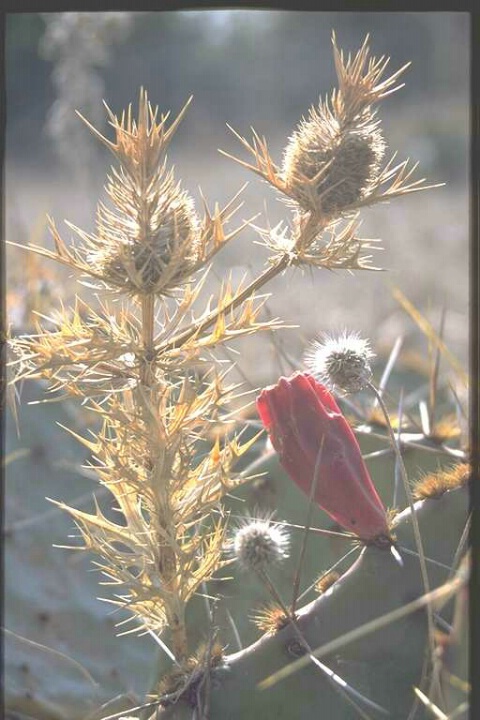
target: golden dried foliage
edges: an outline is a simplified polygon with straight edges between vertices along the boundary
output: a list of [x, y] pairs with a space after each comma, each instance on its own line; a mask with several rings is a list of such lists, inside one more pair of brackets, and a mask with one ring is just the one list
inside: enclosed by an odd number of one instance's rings
[[[98, 558], [97, 564], [116, 591], [113, 602], [126, 609], [138, 620], [137, 626], [157, 632], [171, 627], [174, 653], [180, 661], [188, 656], [184, 609], [189, 599], [222, 565], [227, 520], [220, 507], [221, 499], [242, 480], [233, 467], [256, 439], [244, 442], [223, 432], [228, 402], [236, 388], [226, 386], [225, 377], [213, 367], [210, 352], [221, 344], [280, 323], [258, 319], [265, 299], [248, 291], [239, 303], [234, 301], [246, 290], [226, 281], [197, 318], [193, 312], [208, 274], [207, 263], [243, 226], [227, 234], [224, 227], [239, 208], [238, 193], [224, 209], [209, 210], [204, 197], [205, 218], [199, 221], [190, 198], [174, 182], [172, 170], [166, 167], [165, 150], [186, 108], [167, 130], [165, 115], [159, 120], [142, 89], [137, 121], [129, 108], [119, 119], [107, 110], [116, 135], [113, 142], [93, 130], [120, 163], [107, 178], [106, 190], [113, 209], [98, 205], [96, 232], [91, 235], [75, 227], [78, 243], [68, 249], [51, 220], [55, 252], [39, 247], [29, 248], [39, 255], [58, 260], [121, 298], [100, 301], [95, 311], [78, 297], [74, 307], [61, 307], [45, 319], [54, 330], [46, 331], [38, 321], [35, 334], [17, 337], [13, 342], [17, 378], [48, 378], [50, 390], [62, 390], [85, 401], [101, 421], [101, 430], [90, 439], [77, 438], [89, 448], [100, 483], [109, 490], [120, 516], [119, 523], [107, 518], [96, 502], [93, 514], [57, 503], [75, 519], [86, 545]], [[200, 268], [205, 270], [197, 280], [193, 277]], [[182, 286], [174, 298], [167, 297]]]
[[[393, 91], [403, 68], [381, 82], [387, 60], [370, 58], [367, 40], [353, 59], [338, 50], [334, 37], [334, 58], [340, 87], [293, 132], [280, 169], [270, 157], [266, 140], [254, 133], [252, 145], [238, 135], [254, 162], [237, 161], [262, 177], [284, 196], [292, 209], [291, 224], [259, 231], [271, 254], [269, 265], [259, 276], [236, 287], [229, 278], [201, 311], [197, 310], [213, 256], [252, 221], [225, 230], [241, 206], [238, 192], [223, 209], [216, 204], [212, 212], [202, 195], [203, 220], [167, 165], [165, 152], [191, 100], [168, 126], [168, 114], [160, 116], [141, 89], [137, 119], [130, 107], [118, 117], [106, 108], [115, 139], [109, 140], [82, 118], [117, 161], [106, 181], [108, 204], [99, 202], [93, 234], [67, 223], [77, 239], [68, 246], [50, 218], [54, 251], [35, 244], [24, 248], [76, 271], [83, 283], [115, 297], [101, 300], [95, 311], [79, 298], [73, 307], [61, 307], [47, 318], [48, 329], [39, 322], [35, 333], [13, 339], [15, 378], [47, 378], [50, 388], [81, 398], [101, 423], [91, 439], [79, 438], [92, 452], [92, 464], [102, 485], [109, 490], [120, 521], [108, 519], [96, 501], [93, 513], [56, 503], [72, 516], [81, 531], [85, 547], [98, 556], [97, 564], [116, 591], [111, 601], [128, 611], [142, 628], [158, 633], [169, 625], [175, 657], [186, 669], [190, 652], [184, 612], [190, 598], [223, 564], [227, 520], [221, 502], [246, 477], [235, 471], [235, 463], [257, 438], [244, 441], [225, 432], [228, 404], [235, 392], [213, 361], [213, 350], [239, 337], [279, 327], [280, 321], [260, 319], [265, 298], [257, 291], [290, 265], [349, 270], [371, 268], [369, 252], [377, 241], [358, 237], [358, 209], [425, 187], [421, 181], [411, 182], [407, 163], [380, 169], [386, 147], [372, 106]], [[259, 626], [268, 631], [285, 623], [284, 612], [275, 607], [265, 612]]]
[[239, 193], [221, 210], [217, 204], [212, 215], [204, 198], [205, 215], [203, 221], [197, 216], [192, 199], [174, 180], [173, 168], [167, 169], [165, 151], [189, 104], [190, 99], [167, 130], [168, 113], [157, 120], [158, 108], [153, 109], [143, 88], [140, 94], [138, 120], [133, 119], [131, 106], [118, 119], [107, 106], [107, 111], [116, 136], [115, 143], [107, 139], [82, 118], [94, 133], [111, 151], [119, 163], [119, 168], [113, 168], [107, 179], [106, 192], [112, 206], [99, 202], [96, 217], [96, 233], [90, 234], [67, 222], [80, 241], [77, 245], [66, 246], [53, 220], [49, 218], [50, 228], [55, 244], [55, 251], [34, 245], [28, 246], [38, 254], [60, 262], [79, 272], [83, 276], [97, 281], [97, 288], [139, 297], [150, 295], [169, 295], [187, 280], [244, 227], [246, 223], [226, 234], [224, 227], [242, 205], [236, 203]]
[[418, 500], [441, 497], [447, 491], [466, 485], [471, 480], [471, 468], [469, 464], [465, 463], [459, 463], [451, 467], [427, 474], [417, 482], [413, 490], [413, 495], [414, 499]]

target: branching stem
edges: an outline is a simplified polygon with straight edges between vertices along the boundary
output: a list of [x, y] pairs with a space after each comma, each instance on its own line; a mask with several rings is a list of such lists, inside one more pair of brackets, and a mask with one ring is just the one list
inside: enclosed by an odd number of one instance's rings
[[[160, 355], [182, 346], [186, 342], [194, 335], [200, 336], [207, 329], [215, 323], [220, 314], [225, 314], [235, 309], [256, 292], [288, 267], [291, 262], [291, 257], [290, 253], [284, 253], [279, 259], [256, 278], [242, 291], [233, 297], [231, 301], [225, 306], [214, 310], [201, 322], [193, 324], [178, 335], [157, 349], [157, 353]], [[326, 227], [326, 222], [314, 213], [310, 214], [296, 241], [296, 248], [304, 248], [311, 244], [315, 239]]]

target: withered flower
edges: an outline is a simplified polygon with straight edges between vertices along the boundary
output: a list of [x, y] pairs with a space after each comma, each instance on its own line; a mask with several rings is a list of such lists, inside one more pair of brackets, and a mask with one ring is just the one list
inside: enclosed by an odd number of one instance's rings
[[306, 354], [305, 361], [311, 373], [317, 380], [345, 393], [355, 393], [366, 387], [372, 376], [371, 360], [375, 357], [367, 340], [363, 339], [356, 333], [344, 333], [337, 337], [326, 334], [321, 341], [315, 341]]
[[289, 539], [285, 529], [279, 523], [273, 523], [267, 518], [252, 518], [244, 523], [241, 527], [236, 530], [233, 540], [233, 554], [243, 569], [252, 571], [260, 571], [279, 563], [288, 556]]
[[[98, 247], [89, 254], [88, 259], [98, 276], [103, 277], [105, 284], [133, 294], [143, 295], [154, 294], [167, 294], [189, 277], [196, 265], [200, 248], [200, 223], [195, 211], [193, 199], [174, 184], [172, 171], [162, 177], [160, 172], [151, 178], [148, 194], [148, 211], [146, 219], [140, 216], [141, 208], [137, 208], [137, 213], [132, 217], [131, 208], [128, 215], [114, 214], [101, 205], [97, 214], [97, 234], [92, 240]], [[137, 193], [134, 183], [128, 183], [125, 175], [116, 174], [111, 180], [107, 190], [112, 199], [118, 198], [130, 188], [132, 199]]]
[[379, 240], [360, 238], [357, 233], [359, 212], [361, 208], [428, 187], [423, 180], [410, 180], [416, 166], [410, 167], [408, 159], [394, 166], [395, 153], [385, 164], [386, 144], [376, 114], [376, 105], [387, 96], [403, 86], [396, 82], [408, 65], [403, 66], [391, 75], [382, 80], [390, 58], [371, 56], [367, 37], [355, 55], [344, 56], [332, 36], [338, 85], [317, 107], [312, 106], [307, 117], [302, 119], [293, 132], [284, 150], [282, 163], [278, 165], [271, 156], [266, 138], [254, 131], [250, 142], [231, 128], [238, 139], [251, 157], [251, 162], [223, 153], [259, 176], [281, 194], [282, 198], [292, 209], [290, 229], [282, 222], [273, 228], [257, 228], [265, 244], [272, 253], [267, 278], [291, 265], [336, 269], [379, 269], [371, 266], [369, 252]]
[[303, 209], [317, 212], [319, 215], [335, 217], [344, 212], [365, 197], [378, 180], [382, 161], [384, 157], [386, 146], [377, 122], [361, 120], [353, 127], [343, 128], [326, 103], [320, 103], [318, 109], [311, 107], [308, 120], [303, 120], [290, 139], [285, 150], [283, 164], [283, 173], [287, 191]]

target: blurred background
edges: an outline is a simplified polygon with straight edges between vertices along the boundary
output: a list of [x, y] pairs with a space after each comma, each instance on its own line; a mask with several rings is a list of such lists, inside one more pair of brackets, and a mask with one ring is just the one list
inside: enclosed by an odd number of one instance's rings
[[[469, 15], [465, 13], [297, 12], [269, 10], [216, 10], [145, 13], [77, 13], [8, 15], [7, 20], [6, 57], [7, 126], [6, 131], [6, 230], [9, 241], [50, 244], [44, 217], [50, 213], [61, 226], [64, 218], [85, 229], [93, 229], [94, 212], [111, 159], [75, 114], [76, 108], [102, 131], [108, 133], [102, 98], [116, 114], [131, 103], [136, 107], [140, 86], [147, 88], [152, 103], [175, 116], [192, 93], [195, 99], [169, 150], [169, 160], [175, 164], [177, 177], [200, 205], [199, 185], [211, 205], [228, 201], [245, 181], [249, 182], [239, 220], [261, 212], [257, 225], [288, 219], [288, 211], [266, 184], [217, 152], [218, 148], [248, 159], [226, 123], [250, 139], [250, 125], [267, 138], [273, 158], [280, 162], [287, 139], [309, 107], [330, 92], [335, 83], [331, 41], [332, 29], [345, 51], [356, 51], [368, 32], [373, 55], [390, 55], [392, 72], [409, 61], [413, 63], [404, 76], [405, 87], [381, 103], [379, 113], [390, 152], [420, 163], [417, 176], [446, 186], [404, 197], [363, 212], [362, 235], [384, 240], [373, 262], [389, 272], [345, 274], [291, 272], [270, 284], [269, 311], [302, 328], [284, 332], [290, 354], [300, 357], [306, 342], [317, 332], [347, 327], [371, 338], [376, 349], [389, 348], [400, 331], [408, 335], [413, 326], [390, 292], [393, 283], [438, 327], [440, 309], [446, 307], [445, 337], [451, 349], [467, 362], [468, 318]], [[268, 257], [253, 230], [246, 230], [217, 257], [214, 270], [220, 278], [232, 267], [235, 279], [260, 271]], [[21, 322], [26, 258], [22, 252], [8, 249], [9, 320], [14, 324]], [[258, 364], [255, 343], [245, 344], [244, 365], [260, 384], [272, 374], [274, 361], [270, 338], [261, 340], [264, 362]], [[28, 261], [44, 295], [55, 277], [60, 278], [54, 296], [76, 290], [51, 262]]]

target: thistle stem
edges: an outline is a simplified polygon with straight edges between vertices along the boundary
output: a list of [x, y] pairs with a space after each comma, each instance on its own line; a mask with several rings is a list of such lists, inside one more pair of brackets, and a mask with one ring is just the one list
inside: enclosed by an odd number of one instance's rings
[[144, 353], [141, 365], [141, 383], [149, 388], [153, 383], [151, 364], [148, 359], [152, 356], [153, 351], [154, 331], [155, 296], [150, 294], [142, 297], [141, 303], [142, 321], [142, 337]]
[[[143, 297], [141, 301], [143, 355], [141, 359], [140, 374], [141, 386], [140, 400], [146, 426], [150, 429], [151, 444], [150, 461], [152, 474], [158, 473], [159, 469], [155, 449], [158, 445], [158, 430], [153, 420], [153, 415], [161, 410], [156, 390], [156, 381], [153, 361], [155, 306], [155, 297], [152, 293]], [[163, 534], [158, 540], [159, 545], [158, 570], [161, 582], [170, 592], [172, 596], [172, 602], [166, 604], [165, 610], [172, 637], [172, 650], [177, 662], [181, 664], [188, 654], [187, 635], [183, 604], [178, 595], [177, 578], [177, 560], [174, 549]], [[162, 492], [158, 493], [157, 504], [157, 521], [161, 529], [165, 531], [167, 538], [174, 528], [171, 518], [171, 512], [167, 487], [162, 486]]]
[[278, 262], [271, 266], [247, 286], [242, 292], [237, 295], [225, 306], [221, 310], [217, 308], [210, 313], [203, 321], [192, 325], [167, 343], [157, 348], [157, 353], [161, 355], [175, 348], [180, 347], [194, 335], [199, 335], [215, 323], [220, 313], [226, 313], [233, 310], [240, 305], [254, 293], [281, 272], [287, 268], [289, 260], [287, 256], [282, 256]]
[[[194, 335], [200, 336], [204, 331], [214, 324], [220, 314], [225, 314], [235, 309], [262, 287], [287, 268], [291, 261], [290, 253], [286, 253], [256, 278], [241, 292], [234, 297], [227, 305], [220, 309], [218, 308], [209, 313], [203, 321], [193, 324], [178, 335], [157, 349], [159, 355], [180, 347]], [[325, 227], [326, 223], [315, 214], [311, 213], [300, 233], [295, 244], [296, 248], [303, 249], [312, 243]]]

